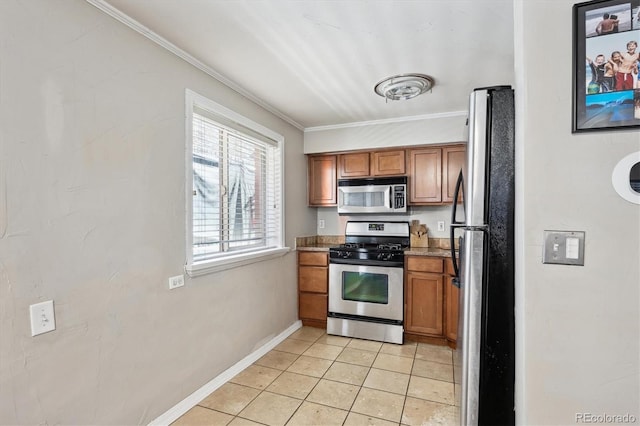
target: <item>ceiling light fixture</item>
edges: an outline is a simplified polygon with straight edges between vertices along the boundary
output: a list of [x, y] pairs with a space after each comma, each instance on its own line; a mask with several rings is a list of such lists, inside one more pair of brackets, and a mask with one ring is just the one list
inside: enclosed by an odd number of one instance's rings
[[391, 100], [401, 100], [410, 99], [422, 94], [432, 89], [435, 84], [434, 79], [428, 75], [411, 73], [409, 74], [401, 74], [384, 79], [375, 85], [374, 90], [377, 94]]

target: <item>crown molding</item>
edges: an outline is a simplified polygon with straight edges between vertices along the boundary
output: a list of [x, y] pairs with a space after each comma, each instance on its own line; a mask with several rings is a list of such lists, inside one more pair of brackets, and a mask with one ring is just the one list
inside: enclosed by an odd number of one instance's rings
[[90, 4], [144, 36], [212, 77], [228, 87], [300, 130], [305, 131], [303, 126], [271, 105], [246, 90], [241, 86], [213, 69], [185, 51], [159, 35], [142, 24], [114, 7], [103, 0], [85, 0]]
[[413, 116], [408, 116], [395, 118], [375, 120], [356, 122], [347, 123], [335, 125], [318, 126], [314, 127], [308, 127], [304, 129], [304, 133], [350, 128], [386, 124], [393, 124], [413, 121], [428, 120], [441, 118], [458, 117], [464, 117], [468, 116], [468, 111], [454, 111], [451, 112], [428, 114]]

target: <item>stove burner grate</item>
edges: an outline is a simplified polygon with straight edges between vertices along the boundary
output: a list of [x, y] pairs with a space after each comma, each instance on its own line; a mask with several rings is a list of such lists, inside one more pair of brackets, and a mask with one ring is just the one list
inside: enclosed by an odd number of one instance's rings
[[342, 248], [364, 248], [364, 244], [362, 243], [346, 243], [339, 246]]
[[402, 245], [400, 244], [386, 243], [388, 244], [379, 244], [377, 247], [378, 249], [383, 250], [400, 250], [402, 249]]

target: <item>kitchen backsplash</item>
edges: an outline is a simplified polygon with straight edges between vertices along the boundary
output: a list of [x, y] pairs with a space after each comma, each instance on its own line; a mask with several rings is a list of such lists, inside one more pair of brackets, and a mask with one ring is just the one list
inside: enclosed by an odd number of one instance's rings
[[[342, 216], [338, 215], [336, 207], [330, 208], [317, 208], [317, 232], [320, 236], [324, 235], [329, 236], [344, 235], [346, 223], [349, 220], [386, 221], [408, 221], [417, 220], [422, 224], [426, 224], [428, 230], [427, 234], [431, 243], [431, 238], [440, 239], [449, 239], [449, 227], [451, 219], [451, 205], [444, 206], [409, 207], [409, 212], [405, 215], [394, 215], [380, 216], [364, 215]], [[438, 231], [437, 225], [439, 221], [443, 221], [445, 225], [445, 231]], [[320, 227], [321, 221], [324, 221], [324, 228]]]

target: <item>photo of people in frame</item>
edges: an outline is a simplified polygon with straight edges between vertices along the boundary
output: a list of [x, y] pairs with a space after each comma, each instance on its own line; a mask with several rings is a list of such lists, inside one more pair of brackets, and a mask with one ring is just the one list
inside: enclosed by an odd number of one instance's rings
[[629, 31], [624, 33], [613, 34], [608, 36], [587, 39], [585, 44], [586, 76], [586, 94], [592, 94], [625, 90], [631, 90], [637, 87], [638, 81], [638, 44], [640, 40], [640, 31]]
[[585, 14], [585, 29], [587, 38], [617, 33], [623, 31], [630, 31], [632, 26], [631, 13], [631, 3], [626, 3], [587, 11]]
[[626, 126], [640, 126], [640, 81], [639, 77], [640, 59], [640, 14], [640, 0], [624, 1], [595, 2], [603, 7], [588, 6], [583, 13], [583, 39], [578, 41], [584, 62], [576, 68], [582, 75], [576, 80], [581, 85], [576, 89], [584, 94], [578, 95], [577, 100], [583, 106], [578, 106], [577, 127], [584, 129]]

